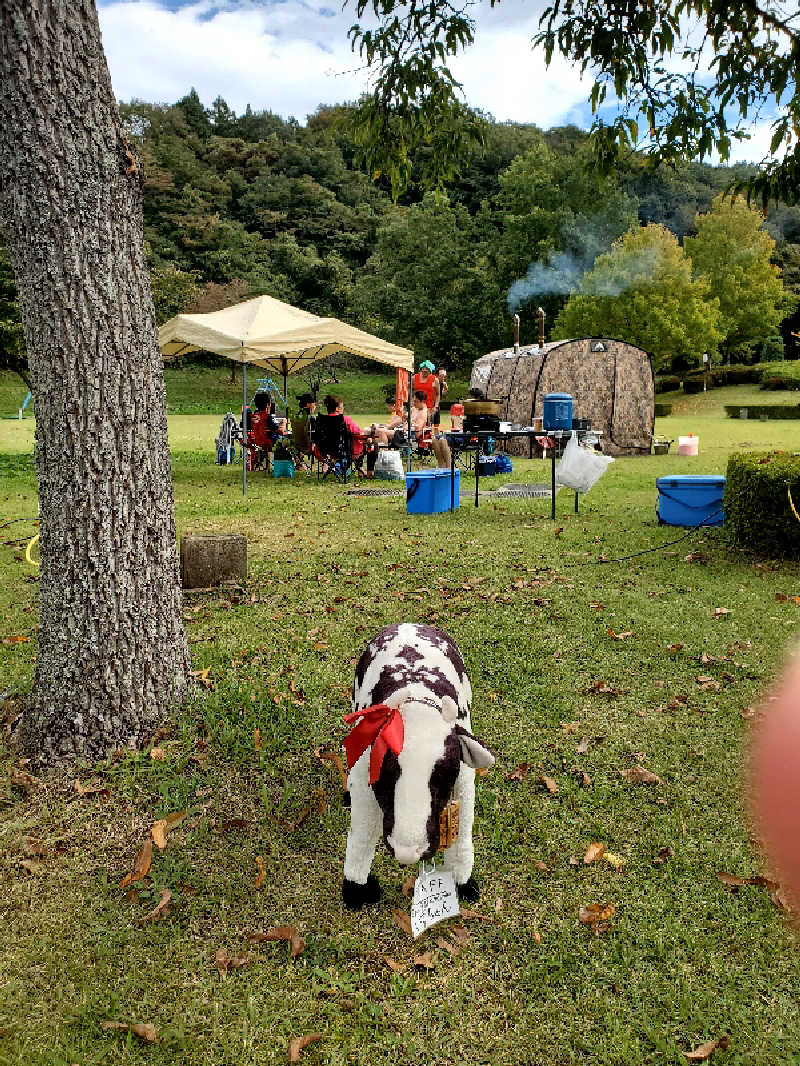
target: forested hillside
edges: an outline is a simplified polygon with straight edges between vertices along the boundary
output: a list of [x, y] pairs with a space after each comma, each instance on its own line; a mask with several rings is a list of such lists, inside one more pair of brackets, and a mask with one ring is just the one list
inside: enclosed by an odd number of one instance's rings
[[[207, 110], [194, 91], [172, 106], [135, 101], [122, 105], [122, 117], [144, 164], [146, 237], [159, 322], [182, 310], [209, 310], [264, 292], [319, 314], [335, 315], [398, 342], [451, 367], [463, 367], [479, 355], [511, 340], [511, 311], [519, 309], [523, 320], [523, 341], [535, 339], [535, 308], [545, 308], [548, 330], [595, 260], [638, 223], [663, 225], [681, 242], [698, 234], [696, 215], [706, 213], [731, 180], [748, 170], [689, 164], [678, 170], [652, 170], [636, 155], [612, 178], [603, 178], [590, 166], [585, 134], [574, 126], [543, 131], [531, 125], [488, 122], [486, 143], [442, 197], [416, 189], [394, 204], [386, 181], [372, 181], [358, 166], [343, 107], [320, 107], [304, 126], [262, 110], [235, 115], [221, 97]], [[772, 238], [767, 254], [782, 269], [785, 289], [778, 313], [727, 350], [721, 324], [715, 334], [692, 335], [690, 325], [677, 349], [666, 342], [659, 348], [661, 365], [689, 365], [692, 353], [718, 341], [713, 353], [745, 362], [776, 355], [776, 328], [770, 323], [780, 321], [787, 356], [797, 356], [800, 291], [800, 209], [780, 206], [771, 211], [764, 225]], [[0, 254], [0, 365], [14, 365], [13, 288], [6, 257]], [[699, 287], [714, 297], [712, 284]]]

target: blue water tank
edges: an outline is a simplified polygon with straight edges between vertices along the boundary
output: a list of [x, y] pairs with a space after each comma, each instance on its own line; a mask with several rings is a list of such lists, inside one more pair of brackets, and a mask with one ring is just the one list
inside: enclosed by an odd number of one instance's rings
[[543, 430], [571, 430], [573, 417], [573, 396], [568, 393], [558, 393], [554, 392], [546, 395], [543, 400]]
[[407, 512], [427, 514], [439, 513], [451, 510], [451, 490], [453, 494], [453, 505], [456, 510], [459, 506], [460, 478], [460, 470], [456, 467], [452, 480], [450, 469], [421, 470], [406, 473], [407, 501]]
[[720, 475], [674, 475], [666, 477], [658, 478], [656, 483], [659, 495], [658, 514], [660, 521], [666, 524], [685, 527], [710, 526], [718, 526], [723, 524], [724, 516], [722, 507], [726, 478]]

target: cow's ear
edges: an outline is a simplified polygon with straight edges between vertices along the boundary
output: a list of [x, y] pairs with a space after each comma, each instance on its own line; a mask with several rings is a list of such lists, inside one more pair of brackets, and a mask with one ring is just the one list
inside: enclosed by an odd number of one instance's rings
[[441, 713], [444, 721], [450, 724], [454, 724], [457, 720], [458, 716], [458, 710], [456, 702], [450, 696], [444, 696], [442, 700], [441, 709]]
[[459, 732], [458, 737], [461, 749], [461, 759], [466, 765], [476, 769], [483, 769], [491, 767], [495, 761], [493, 754], [485, 747], [469, 732]]

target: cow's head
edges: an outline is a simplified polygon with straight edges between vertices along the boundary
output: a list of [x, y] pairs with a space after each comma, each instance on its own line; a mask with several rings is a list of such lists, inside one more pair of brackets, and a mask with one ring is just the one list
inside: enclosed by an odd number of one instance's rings
[[399, 863], [405, 865], [432, 857], [439, 848], [440, 816], [450, 798], [461, 767], [484, 768], [494, 764], [494, 755], [457, 721], [457, 706], [451, 698], [443, 697], [441, 713], [430, 704], [403, 698], [399, 692], [391, 703], [400, 707], [404, 725], [404, 744], [399, 756], [390, 751], [385, 754], [380, 777], [372, 788], [383, 813], [383, 835], [388, 847]]

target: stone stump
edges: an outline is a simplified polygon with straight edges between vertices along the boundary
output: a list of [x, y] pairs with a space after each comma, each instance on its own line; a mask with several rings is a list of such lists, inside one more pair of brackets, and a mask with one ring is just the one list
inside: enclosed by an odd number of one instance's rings
[[187, 534], [182, 535], [180, 551], [182, 585], [184, 589], [209, 588], [225, 582], [247, 579], [247, 542], [245, 534]]

